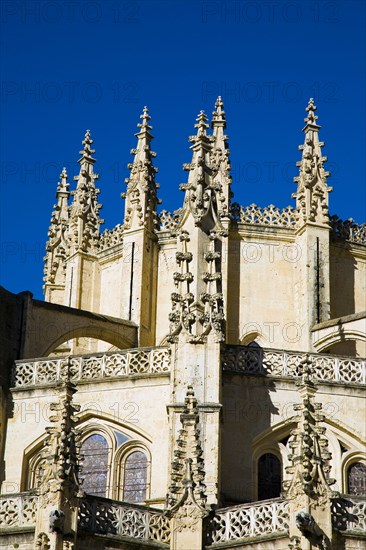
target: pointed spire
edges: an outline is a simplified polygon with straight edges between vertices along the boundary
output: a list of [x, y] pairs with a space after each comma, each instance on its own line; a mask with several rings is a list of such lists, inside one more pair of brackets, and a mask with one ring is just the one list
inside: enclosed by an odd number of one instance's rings
[[70, 195], [67, 171], [63, 168], [57, 188], [56, 195], [57, 202], [54, 206], [48, 233], [49, 238], [46, 244], [46, 251], [44, 271], [44, 291], [46, 300], [51, 299], [51, 287], [56, 286], [60, 287], [65, 285], [65, 273], [66, 263], [65, 263], [68, 247], [66, 234], [69, 220], [69, 213], [68, 200]]
[[188, 386], [185, 400], [185, 404], [183, 412], [180, 417], [182, 428], [179, 435], [174, 453], [174, 461], [172, 462], [171, 483], [167, 497], [167, 509], [173, 512], [178, 509], [190, 498], [196, 507], [204, 510], [206, 502], [206, 487], [204, 483], [205, 473], [204, 468], [203, 453], [200, 438], [200, 432], [198, 428], [199, 416], [197, 402], [192, 386]]
[[224, 133], [226, 126], [226, 117], [224, 109], [224, 104], [220, 95], [215, 104], [215, 109], [212, 114], [213, 115], [211, 124], [213, 132], [213, 147], [211, 155], [211, 163], [213, 175], [214, 186], [217, 190], [218, 199], [217, 202], [218, 213], [221, 220], [225, 219], [230, 220], [230, 200], [233, 196], [231, 189], [232, 178], [230, 174], [231, 166], [229, 158], [230, 154], [228, 146], [228, 137]]
[[95, 181], [99, 179], [99, 175], [94, 173], [93, 166], [96, 161], [92, 156], [96, 151], [90, 147], [93, 143], [91, 137], [90, 130], [87, 130], [83, 141], [84, 149], [80, 151], [81, 157], [78, 161], [80, 165], [79, 175], [73, 178], [77, 182], [77, 186], [76, 190], [71, 192], [73, 200], [70, 210], [69, 243], [72, 252], [79, 251], [90, 253], [95, 253], [97, 249], [100, 232], [100, 225], [105, 222], [99, 217], [99, 210], [103, 207], [98, 202], [97, 196], [101, 191], [95, 187]]
[[302, 159], [295, 164], [299, 167], [299, 176], [293, 179], [298, 184], [297, 192], [292, 195], [296, 200], [296, 207], [299, 226], [309, 222], [319, 223], [328, 226], [329, 217], [328, 208], [328, 194], [333, 189], [327, 185], [327, 179], [331, 173], [324, 170], [324, 164], [328, 159], [322, 155], [321, 150], [325, 143], [319, 141], [318, 134], [320, 127], [317, 123], [318, 116], [315, 115], [316, 107], [312, 98], [311, 98], [306, 109], [308, 114], [304, 121], [306, 124], [302, 131], [305, 133], [304, 145], [298, 147], [302, 153]]
[[125, 229], [134, 229], [143, 227], [147, 228], [152, 232], [155, 230], [158, 223], [158, 219], [156, 210], [161, 201], [157, 197], [157, 191], [159, 184], [155, 182], [155, 175], [158, 170], [153, 165], [153, 159], [157, 155], [150, 147], [153, 137], [151, 133], [152, 127], [149, 123], [151, 118], [146, 105], [140, 117], [142, 122], [138, 124], [139, 131], [135, 135], [138, 139], [136, 148], [130, 151], [134, 156], [134, 162], [127, 165], [131, 174], [125, 181], [127, 184], [127, 191], [120, 196], [126, 200], [124, 225]]
[[296, 419], [297, 427], [293, 430], [289, 443], [292, 451], [288, 458], [292, 464], [286, 470], [291, 475], [291, 479], [283, 484], [287, 498], [295, 498], [301, 494], [307, 495], [311, 500], [321, 504], [333, 494], [329, 487], [336, 481], [328, 477], [330, 469], [329, 462], [331, 455], [327, 450], [328, 442], [324, 435], [326, 429], [319, 424], [324, 421], [324, 416], [319, 412], [323, 405], [315, 402], [314, 397], [317, 390], [311, 378], [311, 361], [308, 356], [301, 362], [302, 371], [302, 378], [299, 384], [299, 391], [302, 402], [293, 407], [299, 413]]

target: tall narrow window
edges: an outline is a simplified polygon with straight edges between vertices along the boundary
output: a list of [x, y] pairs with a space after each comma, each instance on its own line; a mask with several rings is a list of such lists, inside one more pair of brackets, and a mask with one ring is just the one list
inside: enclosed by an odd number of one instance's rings
[[129, 454], [125, 462], [124, 471], [124, 479], [123, 500], [127, 502], [134, 503], [142, 502], [146, 499], [147, 485], [147, 472], [148, 464], [146, 455], [140, 451], [136, 451]]
[[259, 458], [258, 465], [258, 500], [264, 500], [279, 497], [281, 492], [281, 462], [274, 454], [266, 453]]
[[352, 495], [366, 495], [366, 465], [360, 462], [356, 462], [351, 465], [348, 469], [348, 493]]
[[81, 477], [84, 481], [82, 487], [85, 492], [89, 494], [105, 497], [107, 492], [108, 462], [108, 457], [109, 453], [107, 441], [101, 434], [94, 434], [85, 439], [81, 447], [81, 455], [83, 455], [82, 472]]

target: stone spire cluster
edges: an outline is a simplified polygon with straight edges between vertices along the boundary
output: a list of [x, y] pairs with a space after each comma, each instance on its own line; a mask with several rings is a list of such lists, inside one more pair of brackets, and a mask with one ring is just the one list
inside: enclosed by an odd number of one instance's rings
[[329, 463], [331, 456], [328, 450], [328, 441], [324, 436], [325, 428], [319, 424], [324, 421], [324, 417], [320, 412], [322, 408], [321, 403], [316, 403], [314, 397], [317, 390], [311, 379], [311, 360], [307, 357], [302, 363], [302, 378], [298, 388], [302, 402], [293, 407], [298, 414], [295, 420], [297, 424], [291, 435], [289, 444], [291, 451], [289, 458], [291, 464], [286, 471], [291, 475], [291, 479], [283, 484], [287, 498], [295, 498], [303, 493], [318, 504], [323, 504], [332, 494], [330, 487], [335, 481], [329, 477], [330, 468]]
[[193, 388], [189, 386], [186, 394], [184, 410], [180, 416], [182, 428], [179, 432], [179, 436], [177, 441], [172, 464], [171, 478], [172, 480], [167, 497], [167, 509], [171, 515], [184, 505], [189, 506], [201, 511], [205, 511], [206, 499], [206, 487], [204, 483], [205, 476], [203, 454], [200, 439], [200, 432], [198, 428], [199, 418], [199, 414], [197, 406], [197, 400], [194, 393]]
[[56, 195], [57, 202], [52, 213], [51, 221], [48, 233], [49, 238], [46, 244], [46, 251], [44, 273], [44, 281], [46, 285], [49, 284], [61, 286], [65, 284], [66, 268], [66, 258], [68, 250], [67, 233], [69, 221], [69, 210], [68, 201], [70, 196], [68, 178], [66, 168], [63, 168], [57, 188]]
[[100, 232], [100, 225], [105, 222], [99, 217], [99, 210], [103, 207], [98, 202], [98, 195], [101, 191], [95, 187], [95, 181], [99, 179], [99, 175], [94, 173], [93, 166], [96, 161], [93, 157], [95, 150], [91, 148], [93, 141], [89, 130], [87, 130], [84, 139], [82, 143], [84, 147], [80, 154], [82, 155], [78, 162], [80, 167], [79, 175], [73, 177], [77, 182], [76, 190], [71, 192], [73, 199], [70, 209], [70, 219], [68, 235], [68, 239], [71, 252], [78, 251], [86, 253], [95, 253], [97, 249]]
[[319, 224], [328, 225], [329, 218], [328, 207], [328, 194], [333, 189], [327, 185], [327, 178], [331, 174], [324, 169], [324, 164], [328, 159], [322, 155], [321, 149], [324, 145], [324, 142], [320, 142], [318, 134], [320, 127], [317, 123], [318, 116], [315, 115], [316, 107], [312, 98], [311, 98], [306, 109], [308, 114], [304, 121], [306, 124], [303, 130], [305, 134], [304, 144], [298, 147], [302, 153], [302, 159], [296, 164], [299, 168], [299, 175], [293, 179], [297, 185], [297, 191], [292, 195], [296, 200], [296, 207], [298, 219], [298, 225], [303, 225], [304, 223], [311, 222]]
[[125, 181], [127, 184], [127, 190], [121, 197], [126, 199], [125, 214], [124, 225], [125, 229], [135, 229], [143, 227], [148, 229], [152, 232], [157, 228], [158, 220], [156, 211], [157, 205], [162, 202], [157, 197], [157, 191], [159, 184], [155, 182], [155, 174], [159, 171], [153, 164], [153, 160], [156, 156], [155, 152], [151, 150], [151, 142], [153, 138], [151, 133], [152, 127], [149, 123], [150, 118], [147, 107], [144, 107], [142, 115], [140, 115], [142, 122], [138, 124], [139, 131], [135, 135], [138, 139], [136, 148], [130, 151], [134, 156], [133, 162], [127, 165], [131, 175]]

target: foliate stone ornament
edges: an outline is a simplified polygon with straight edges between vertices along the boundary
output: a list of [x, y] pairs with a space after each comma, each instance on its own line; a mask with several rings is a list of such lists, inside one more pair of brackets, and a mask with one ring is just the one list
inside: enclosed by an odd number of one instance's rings
[[299, 176], [294, 178], [295, 183], [297, 183], [297, 191], [293, 195], [296, 200], [297, 222], [299, 227], [308, 222], [313, 222], [328, 226], [329, 222], [328, 203], [328, 195], [333, 189], [327, 185], [327, 179], [331, 173], [324, 170], [324, 164], [328, 159], [321, 154], [321, 149], [325, 143], [319, 141], [318, 134], [320, 127], [315, 121], [319, 118], [315, 115], [316, 107], [312, 98], [311, 98], [306, 109], [308, 115], [304, 120], [306, 124], [303, 130], [305, 137], [304, 145], [300, 145], [299, 149], [302, 153], [302, 160], [295, 164], [300, 168]]
[[46, 244], [46, 255], [44, 258], [45, 263], [44, 268], [44, 279], [45, 285], [44, 289], [46, 290], [47, 285], [55, 285], [64, 286], [66, 274], [66, 259], [68, 252], [67, 232], [69, 221], [69, 210], [68, 201], [70, 196], [68, 179], [66, 168], [63, 168], [57, 188], [56, 195], [57, 202], [54, 206], [48, 233], [48, 240]]
[[87, 253], [95, 254], [99, 245], [100, 227], [104, 222], [99, 215], [99, 210], [103, 207], [98, 202], [98, 195], [101, 191], [95, 187], [95, 182], [100, 176], [94, 172], [93, 167], [96, 161], [92, 156], [96, 151], [90, 147], [94, 143], [88, 129], [82, 143], [84, 147], [80, 154], [82, 155], [78, 162], [80, 165], [79, 175], [74, 177], [77, 182], [76, 190], [71, 192], [73, 199], [70, 209], [70, 221], [68, 231], [68, 244], [70, 248], [70, 253], [77, 251], [81, 251]]
[[150, 132], [153, 128], [149, 124], [150, 118], [147, 107], [144, 107], [142, 115], [140, 115], [142, 122], [138, 124], [139, 131], [135, 135], [138, 139], [136, 148], [130, 151], [134, 156], [133, 163], [127, 164], [131, 174], [125, 181], [127, 188], [126, 192], [121, 195], [126, 200], [124, 222], [124, 226], [125, 230], [135, 229], [144, 227], [153, 232], [158, 229], [159, 221], [156, 210], [161, 201], [157, 196], [157, 191], [159, 188], [159, 184], [155, 182], [155, 174], [159, 171], [153, 164], [153, 160], [156, 156], [156, 153], [152, 151], [150, 145], [153, 137]]
[[43, 532], [42, 532], [38, 534], [35, 545], [36, 550], [50, 550], [51, 548], [50, 544], [50, 540], [47, 534]]

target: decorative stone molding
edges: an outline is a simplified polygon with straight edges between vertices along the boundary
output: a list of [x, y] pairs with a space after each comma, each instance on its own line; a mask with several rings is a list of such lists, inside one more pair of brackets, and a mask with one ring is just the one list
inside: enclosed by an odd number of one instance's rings
[[216, 510], [213, 516], [210, 520], [208, 536], [210, 544], [214, 547], [218, 544], [233, 542], [238, 542], [242, 539], [246, 540], [253, 538], [265, 537], [274, 534], [279, 535], [288, 533], [289, 525], [289, 505], [288, 501], [277, 499], [270, 502], [261, 502], [253, 504], [245, 504], [223, 509]]
[[140, 506], [89, 496], [81, 499], [79, 510], [79, 517], [78, 524], [80, 530], [103, 535], [111, 535], [115, 538], [122, 539], [126, 537], [135, 539], [139, 541], [160, 543], [160, 545], [169, 547], [170, 537], [170, 520], [164, 515], [162, 511]]
[[70, 368], [71, 381], [75, 383], [90, 380], [100, 380], [113, 377], [117, 378], [137, 375], [170, 373], [170, 357], [168, 348], [159, 347], [151, 349], [148, 348], [82, 356], [72, 356], [55, 359], [43, 359], [28, 361], [17, 361], [14, 367], [12, 384], [13, 388], [19, 388], [51, 384], [55, 384], [61, 380], [65, 369]]
[[301, 363], [307, 356], [311, 362], [312, 378], [318, 382], [329, 382], [341, 384], [366, 384], [366, 360], [350, 357], [341, 357], [324, 354], [306, 354], [302, 352], [290, 352], [278, 350], [239, 346], [227, 346], [222, 355], [222, 367], [225, 372], [239, 372], [249, 375], [261, 375], [277, 377], [288, 377], [299, 378], [301, 374]]

